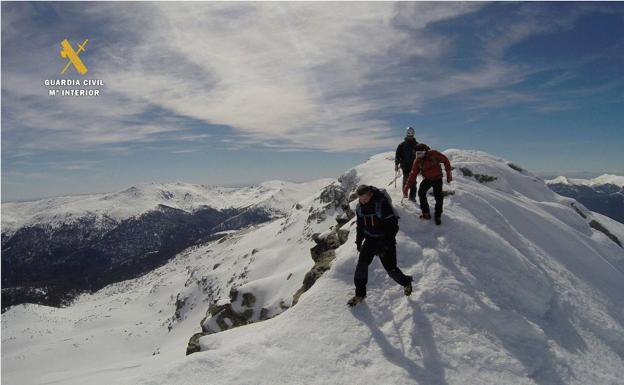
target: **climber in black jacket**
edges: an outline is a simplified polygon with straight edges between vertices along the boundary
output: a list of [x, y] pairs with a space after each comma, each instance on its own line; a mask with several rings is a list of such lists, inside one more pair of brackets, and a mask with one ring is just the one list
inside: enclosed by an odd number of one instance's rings
[[[396, 150], [395, 157], [395, 172], [398, 172], [400, 166], [403, 174], [403, 181], [402, 188], [404, 188], [416, 157], [416, 146], [418, 143], [415, 138], [415, 133], [413, 127], [408, 127], [406, 130], [406, 135], [404, 141], [399, 144]], [[410, 187], [409, 185], [409, 195], [408, 199], [415, 202], [416, 191], [416, 183], [415, 179]]]
[[382, 264], [390, 277], [403, 287], [405, 295], [410, 295], [412, 291], [412, 278], [406, 275], [397, 267], [396, 252], [396, 242], [395, 237], [398, 231], [398, 218], [395, 214], [387, 193], [372, 186], [361, 185], [356, 189], [359, 201], [356, 208], [357, 222], [357, 229], [356, 244], [359, 256], [354, 276], [354, 281], [356, 289], [355, 296], [348, 302], [348, 306], [354, 306], [366, 297], [366, 286], [368, 279], [368, 268], [375, 255], [379, 255]]

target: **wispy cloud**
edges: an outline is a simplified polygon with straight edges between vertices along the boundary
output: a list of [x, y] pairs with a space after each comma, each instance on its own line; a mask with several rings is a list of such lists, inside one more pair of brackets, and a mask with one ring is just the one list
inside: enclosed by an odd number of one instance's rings
[[184, 149], [182, 150], [175, 150], [171, 151], [171, 153], [176, 154], [180, 154], [193, 153], [199, 151], [195, 149]]
[[544, 83], [541, 87], [546, 88], [559, 86], [565, 83], [578, 77], [580, 75], [579, 74], [573, 71], [564, 71], [564, 72], [557, 75], [552, 78]]
[[[210, 128], [199, 129], [185, 120], [228, 127], [235, 138], [223, 137], [214, 140], [232, 148], [252, 146], [289, 151], [312, 150], [332, 151], [371, 150], [394, 145], [394, 128], [387, 117], [394, 113], [420, 113], [429, 103], [451, 97], [461, 98], [466, 109], [492, 108], [535, 101], [535, 96], [505, 89], [524, 80], [538, 69], [505, 62], [504, 55], [510, 47], [537, 34], [570, 28], [585, 8], [573, 7], [552, 22], [540, 5], [513, 5], [510, 16], [501, 20], [486, 18], [480, 22], [489, 23], [477, 32], [479, 65], [468, 68], [450, 66], [446, 61], [458, 47], [454, 35], [432, 32], [432, 25], [480, 11], [485, 3], [211, 3], [132, 3], [52, 4], [56, 16], [84, 21], [80, 27], [97, 26], [89, 51], [94, 76], [105, 80], [102, 97], [90, 99], [60, 99], [47, 97], [41, 83], [46, 76], [56, 77], [58, 42], [36, 39], [37, 46], [19, 50], [17, 30], [42, 28], [29, 15], [38, 11], [29, 5], [3, 5], [3, 54], [7, 45], [28, 64], [25, 69], [12, 60], [3, 61], [3, 150], [16, 154], [44, 149], [122, 147], [128, 144], [209, 139]], [[551, 79], [552, 86], [566, 78]]]
[[[393, 76], [384, 75], [394, 67], [413, 59], [431, 61], [448, 47], [448, 40], [424, 35], [424, 29], [431, 23], [473, 11], [479, 5], [363, 3], [344, 4], [296, 3], [232, 3], [140, 4], [108, 3], [85, 7], [56, 5], [57, 13], [78, 14], [118, 29], [115, 33], [129, 37], [111, 44], [92, 42], [92, 59], [97, 76], [106, 80], [105, 97], [88, 100], [58, 100], [44, 96], [41, 79], [9, 65], [3, 73], [3, 93], [9, 99], [7, 127], [24, 127], [38, 133], [21, 149], [54, 148], [162, 140], [173, 140], [185, 130], [184, 126], [136, 118], [154, 106], [178, 116], [187, 117], [210, 124], [228, 126], [248, 142], [274, 148], [336, 151], [377, 148], [388, 145], [392, 129], [389, 122], [376, 116], [388, 110], [417, 110], [426, 99], [420, 96], [406, 97], [406, 86], [394, 83]], [[105, 42], [107, 30], [102, 32], [99, 42]], [[37, 63], [37, 57], [30, 57], [30, 62]], [[5, 44], [15, 43], [6, 38]]]
[[6, 171], [8, 172], [3, 172], [3, 176], [6, 177], [11, 177], [12, 179], [11, 183], [14, 183], [13, 178], [18, 177], [16, 178], [25, 179], [48, 179], [52, 176], [46, 173], [38, 172], [33, 172], [11, 171]]
[[550, 103], [542, 105], [535, 107], [536, 111], [544, 113], [557, 112], [573, 110], [579, 107], [577, 104], [570, 102], [550, 102]]

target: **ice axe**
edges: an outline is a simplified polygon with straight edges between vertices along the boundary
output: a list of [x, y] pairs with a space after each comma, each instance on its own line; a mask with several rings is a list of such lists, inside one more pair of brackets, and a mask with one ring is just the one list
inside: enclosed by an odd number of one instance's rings
[[396, 190], [396, 183], [397, 179], [401, 176], [401, 174], [399, 170], [396, 170], [395, 176], [392, 181], [391, 180], [389, 184], [388, 182], [388, 186], [392, 185], [394, 182], [394, 187]]

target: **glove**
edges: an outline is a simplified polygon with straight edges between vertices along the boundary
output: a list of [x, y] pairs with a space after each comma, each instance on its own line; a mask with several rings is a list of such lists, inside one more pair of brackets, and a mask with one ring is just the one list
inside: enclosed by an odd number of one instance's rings
[[448, 175], [447, 176], [447, 183], [451, 183], [451, 182], [453, 179], [451, 174], [450, 174]]
[[398, 172], [399, 168], [399, 165], [397, 164], [395, 164], [395, 172]]
[[356, 241], [356, 248], [359, 253], [361, 251], [362, 243], [361, 241]]

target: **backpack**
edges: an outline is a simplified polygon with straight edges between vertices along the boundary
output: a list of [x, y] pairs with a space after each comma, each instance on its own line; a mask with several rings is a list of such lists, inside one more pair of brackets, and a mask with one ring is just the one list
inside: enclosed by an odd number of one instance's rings
[[438, 157], [428, 149], [424, 157], [418, 160], [419, 167], [420, 167], [422, 171], [424, 164], [425, 160], [429, 160], [436, 164], [438, 164], [440, 163]]
[[[393, 206], [391, 198], [386, 189], [382, 188], [378, 188], [371, 186], [372, 192], [379, 192], [386, 201], [387, 201], [394, 216], [398, 219], [400, 218], [396, 213]], [[383, 200], [380, 199], [375, 202], [375, 214], [378, 219], [382, 220], [382, 208], [381, 208]], [[358, 216], [363, 216], [361, 210], [360, 202], [356, 208]]]

